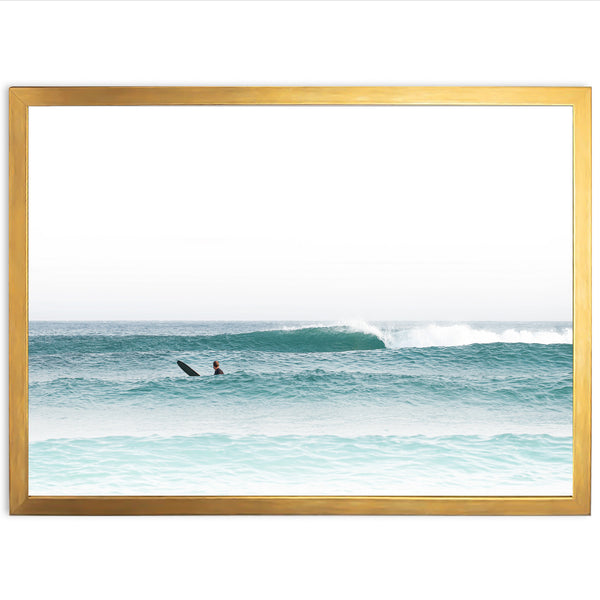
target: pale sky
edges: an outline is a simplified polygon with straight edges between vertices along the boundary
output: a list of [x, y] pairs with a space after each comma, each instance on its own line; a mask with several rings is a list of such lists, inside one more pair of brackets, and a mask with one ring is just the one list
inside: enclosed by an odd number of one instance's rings
[[30, 320], [184, 319], [313, 320], [570, 320], [572, 265], [572, 115], [570, 107], [204, 107], [30, 107]]

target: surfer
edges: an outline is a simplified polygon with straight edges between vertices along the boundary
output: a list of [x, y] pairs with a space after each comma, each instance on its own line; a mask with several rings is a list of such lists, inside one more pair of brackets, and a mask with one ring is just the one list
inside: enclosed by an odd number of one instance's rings
[[214, 371], [214, 375], [224, 374], [224, 372], [219, 367], [219, 363], [218, 361], [214, 361], [213, 364]]

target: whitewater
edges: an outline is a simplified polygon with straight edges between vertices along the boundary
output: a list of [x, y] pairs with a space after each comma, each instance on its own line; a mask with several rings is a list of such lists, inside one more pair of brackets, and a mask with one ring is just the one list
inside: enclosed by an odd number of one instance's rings
[[[461, 494], [491, 495], [536, 494], [570, 495], [572, 486], [572, 328], [569, 322], [369, 322], [354, 320], [335, 322], [30, 322], [29, 352], [30, 494], [41, 494], [389, 494], [396, 495]], [[188, 378], [176, 365], [182, 359], [202, 376]], [[226, 375], [213, 377], [211, 363], [218, 359]]]

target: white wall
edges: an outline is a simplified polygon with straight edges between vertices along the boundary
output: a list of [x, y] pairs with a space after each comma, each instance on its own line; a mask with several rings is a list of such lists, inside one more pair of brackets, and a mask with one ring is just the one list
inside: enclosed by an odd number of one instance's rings
[[[12, 85], [267, 85], [271, 84], [386, 85], [600, 85], [599, 4], [591, 2], [431, 3], [218, 3], [0, 3], [0, 72], [2, 84], [3, 136], [7, 140], [7, 86]], [[600, 536], [600, 517], [524, 518], [369, 517], [347, 518], [254, 517], [62, 518], [8, 517], [7, 456], [2, 460], [5, 489], [1, 522], [1, 589], [11, 598], [149, 598], [186, 596], [320, 598], [403, 596], [413, 598], [558, 598], [597, 593], [599, 585], [590, 554]], [[2, 169], [2, 189], [7, 196], [7, 168]], [[6, 376], [7, 359], [2, 357], [2, 374]], [[1, 428], [7, 435], [6, 409]], [[6, 166], [7, 143], [1, 147]], [[6, 337], [6, 318], [0, 327]]]

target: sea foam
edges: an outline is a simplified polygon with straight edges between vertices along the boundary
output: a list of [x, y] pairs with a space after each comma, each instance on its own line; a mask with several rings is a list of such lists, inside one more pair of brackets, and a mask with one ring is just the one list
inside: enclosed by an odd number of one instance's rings
[[349, 329], [378, 337], [388, 348], [392, 349], [408, 347], [439, 347], [462, 346], [474, 344], [511, 343], [540, 344], [572, 344], [572, 329], [568, 327], [556, 329], [520, 329], [514, 327], [496, 331], [467, 324], [428, 324], [388, 328], [361, 321], [350, 321], [339, 325]]

